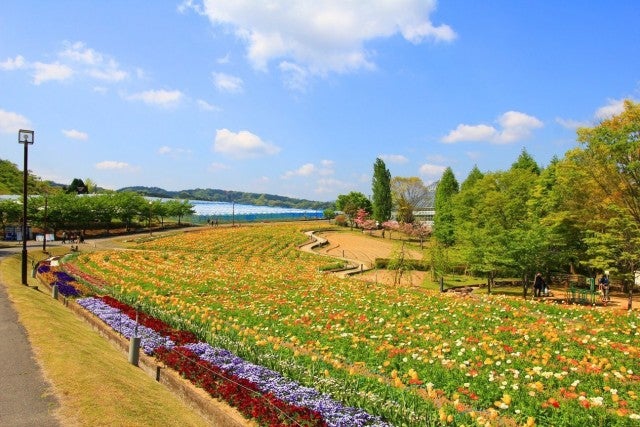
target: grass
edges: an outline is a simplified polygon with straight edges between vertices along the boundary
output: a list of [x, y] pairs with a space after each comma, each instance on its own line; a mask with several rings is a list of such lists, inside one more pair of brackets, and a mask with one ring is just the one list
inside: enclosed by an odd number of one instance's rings
[[[56, 413], [63, 425], [81, 425], [104, 426], [110, 425], [133, 426], [166, 425], [169, 419], [173, 425], [190, 426], [205, 426], [209, 423], [180, 400], [169, 390], [139, 369], [128, 363], [127, 356], [117, 349], [45, 291], [21, 285], [21, 262], [19, 255], [4, 260], [0, 265], [0, 277], [19, 316], [20, 321], [26, 330], [38, 361], [42, 367], [45, 376], [52, 385], [60, 405]], [[29, 285], [37, 285], [37, 281], [29, 276]]]

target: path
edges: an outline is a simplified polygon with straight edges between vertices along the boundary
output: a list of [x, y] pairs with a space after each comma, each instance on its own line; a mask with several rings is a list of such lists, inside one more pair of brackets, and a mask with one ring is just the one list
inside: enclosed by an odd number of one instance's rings
[[[47, 427], [60, 426], [59, 422], [53, 413], [59, 405], [52, 392], [50, 384], [46, 381], [39, 366], [34, 357], [34, 353], [25, 330], [19, 321], [18, 315], [9, 298], [7, 290], [8, 285], [0, 273], [0, 360], [2, 360], [2, 369], [0, 369], [0, 426], [40, 426]], [[0, 249], [0, 263], [4, 257], [21, 252], [21, 246]]]

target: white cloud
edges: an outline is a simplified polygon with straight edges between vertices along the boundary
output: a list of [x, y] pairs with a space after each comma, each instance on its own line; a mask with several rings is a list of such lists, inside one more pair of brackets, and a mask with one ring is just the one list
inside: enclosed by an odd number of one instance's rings
[[437, 165], [433, 164], [422, 164], [419, 170], [421, 175], [431, 178], [437, 179], [441, 176], [446, 169], [446, 166]]
[[129, 163], [117, 161], [102, 161], [95, 165], [96, 169], [103, 170], [133, 170], [136, 168], [129, 164]]
[[260, 137], [248, 131], [233, 132], [227, 129], [217, 129], [212, 151], [217, 152], [236, 158], [245, 158], [276, 154], [280, 151], [280, 148], [272, 144], [264, 142]]
[[76, 62], [83, 63], [89, 65], [95, 65], [103, 62], [103, 55], [90, 48], [86, 48], [84, 43], [80, 42], [73, 43], [66, 43], [67, 47], [60, 54], [61, 57], [69, 59]]
[[242, 92], [243, 88], [243, 82], [241, 78], [223, 73], [212, 72], [215, 87], [221, 92], [236, 93]]
[[624, 99], [614, 100], [616, 99], [609, 99], [607, 105], [600, 107], [596, 112], [594, 117], [598, 120], [604, 120], [610, 118], [623, 112], [624, 110]]
[[116, 82], [123, 80], [128, 77], [128, 73], [120, 69], [119, 65], [114, 59], [107, 56], [88, 47], [82, 42], [77, 42], [73, 43], [67, 43], [65, 49], [58, 55], [62, 58], [89, 67], [85, 72], [93, 78], [105, 81]]
[[295, 176], [309, 176], [313, 174], [316, 170], [316, 169], [315, 165], [311, 163], [308, 163], [301, 166], [297, 169], [292, 171], [288, 171], [281, 177], [284, 179], [288, 179]]
[[333, 175], [335, 171], [334, 170], [334, 162], [331, 160], [321, 160], [320, 164], [321, 166], [319, 170], [318, 169], [318, 174], [322, 176], [326, 176]]
[[37, 62], [33, 64], [34, 72], [34, 78], [33, 82], [35, 85], [39, 85], [44, 82], [54, 80], [60, 81], [69, 79], [75, 72], [68, 66], [57, 62], [55, 63], [45, 63]]
[[579, 121], [571, 119], [556, 118], [555, 121], [563, 127], [567, 129], [574, 130], [575, 130], [581, 127], [589, 126], [589, 123], [585, 121]]
[[382, 160], [389, 163], [399, 164], [403, 164], [408, 162], [408, 160], [405, 156], [397, 154], [382, 154], [378, 156], [381, 160]]
[[160, 147], [157, 152], [161, 155], [169, 155], [173, 157], [177, 157], [186, 154], [190, 154], [192, 151], [189, 149], [180, 148], [176, 148], [168, 146], [165, 145]]
[[72, 139], [81, 140], [83, 141], [88, 140], [88, 134], [74, 129], [69, 129], [71, 130], [62, 130], [62, 133], [67, 137]]
[[353, 188], [353, 182], [346, 182], [335, 179], [329, 178], [323, 178], [316, 181], [315, 193], [320, 194], [335, 194], [333, 193], [349, 190]]
[[26, 64], [26, 62], [23, 56], [19, 55], [14, 58], [9, 58], [3, 62], [0, 63], [0, 69], [10, 71], [24, 68]]
[[214, 172], [231, 169], [230, 168], [228, 165], [222, 163], [216, 162], [212, 162], [214, 163], [211, 163], [208, 169], [210, 170], [208, 171]]
[[506, 144], [525, 139], [530, 137], [534, 129], [542, 127], [543, 123], [538, 119], [527, 114], [515, 111], [508, 111], [500, 116], [497, 121], [500, 126], [500, 129], [485, 124], [475, 125], [460, 124], [441, 140], [446, 143], [453, 143], [465, 141], [486, 141], [497, 144]]
[[497, 133], [497, 131], [494, 127], [486, 125], [471, 125], [459, 124], [455, 129], [442, 139], [443, 142], [450, 143], [465, 141], [484, 141], [493, 139]]
[[215, 105], [213, 105], [203, 100], [199, 99], [196, 102], [198, 107], [202, 110], [205, 111], [221, 111], [221, 108]]
[[25, 117], [19, 114], [12, 112], [7, 111], [0, 109], [0, 132], [5, 133], [15, 133], [17, 141], [18, 137], [18, 131], [21, 129], [30, 129], [30, 124], [29, 120]]
[[142, 92], [126, 96], [126, 99], [131, 100], [139, 100], [149, 105], [164, 107], [169, 107], [177, 105], [180, 102], [184, 95], [178, 90], [169, 91], [167, 90], [150, 90], [148, 91]]
[[[344, 72], [373, 68], [372, 56], [376, 53], [366, 50], [366, 43], [383, 38], [388, 38], [399, 35], [409, 42], [416, 44], [428, 39], [436, 41], [452, 41], [457, 35], [448, 25], [434, 26], [429, 18], [436, 8], [436, 0], [423, 0], [348, 2], [333, 1], [301, 2], [258, 2], [250, 0], [204, 0], [204, 12], [213, 25], [230, 30], [247, 45], [247, 57], [255, 69], [267, 70], [270, 61], [279, 61], [280, 68], [291, 78], [287, 84], [295, 88], [310, 75], [322, 76], [330, 72]], [[191, 6], [191, 2], [187, 1], [182, 5]]]

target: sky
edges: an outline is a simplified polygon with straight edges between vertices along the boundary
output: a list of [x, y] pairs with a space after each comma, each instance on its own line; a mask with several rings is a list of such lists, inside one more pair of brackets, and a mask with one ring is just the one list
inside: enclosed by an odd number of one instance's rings
[[382, 158], [393, 177], [420, 177], [426, 185], [437, 181], [448, 166], [461, 183], [475, 165], [483, 172], [507, 170], [524, 149], [543, 167], [577, 146], [576, 128], [595, 125], [608, 116], [621, 112], [623, 99], [640, 100], [640, 3], [636, 0], [519, 0], [449, 1], [417, 0], [160, 0], [152, 2], [121, 0], [4, 0], [0, 6], [0, 157], [23, 168], [23, 146], [18, 143], [18, 129], [35, 130], [35, 143], [29, 146], [28, 168], [38, 177], [67, 185], [75, 178], [89, 179], [102, 188], [146, 186], [175, 190], [206, 188], [273, 194], [319, 201], [334, 201], [338, 195], [358, 191], [370, 196], [375, 158]]

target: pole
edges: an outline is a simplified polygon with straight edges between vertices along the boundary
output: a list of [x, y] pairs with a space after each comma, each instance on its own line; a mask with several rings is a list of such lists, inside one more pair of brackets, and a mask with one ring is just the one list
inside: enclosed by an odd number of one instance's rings
[[44, 212], [44, 216], [43, 227], [44, 231], [43, 232], [44, 236], [43, 243], [43, 252], [46, 252], [47, 229], [47, 204], [48, 202], [46, 197], [45, 196]]
[[22, 143], [24, 143], [24, 158], [23, 181], [23, 212], [22, 235], [22, 241], [23, 245], [22, 250], [22, 284], [27, 286], [27, 193], [28, 171], [28, 144], [26, 140]]

